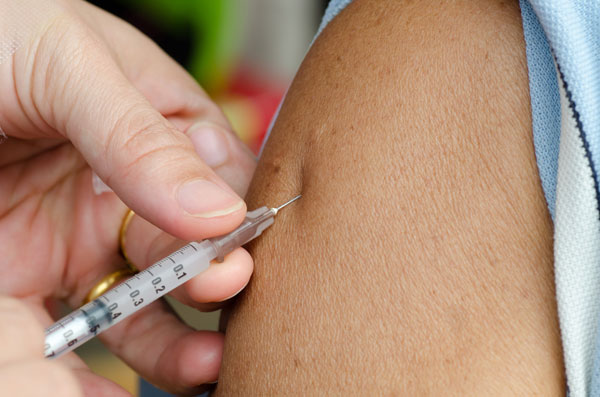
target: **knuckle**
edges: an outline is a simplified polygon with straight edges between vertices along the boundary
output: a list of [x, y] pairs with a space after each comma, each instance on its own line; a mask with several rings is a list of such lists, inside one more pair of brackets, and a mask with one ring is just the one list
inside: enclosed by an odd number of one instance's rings
[[134, 156], [138, 153], [153, 149], [166, 143], [165, 141], [172, 140], [169, 129], [165, 127], [165, 122], [156, 115], [150, 114], [147, 108], [141, 104], [134, 103], [126, 107], [126, 111], [118, 115], [113, 126], [110, 130], [107, 139], [106, 149], [113, 160], [118, 160], [118, 158], [113, 158], [119, 153], [124, 153]]
[[25, 111], [28, 117], [38, 121], [41, 125], [47, 125], [48, 134], [57, 134], [72, 140], [81, 133], [80, 115], [87, 108], [98, 105], [93, 102], [96, 95], [90, 95], [89, 92], [99, 92], [110, 84], [102, 84], [102, 79], [113, 66], [114, 61], [107, 45], [77, 14], [67, 9], [48, 21], [40, 32], [35, 44], [31, 49], [29, 77], [29, 81], [16, 87]]
[[38, 41], [38, 45], [34, 48], [31, 78], [35, 77], [36, 84], [33, 80], [29, 85], [33, 103], [46, 121], [63, 132], [68, 122], [68, 117], [64, 117], [59, 109], [65, 106], [73, 107], [76, 95], [68, 94], [77, 91], [80, 87], [80, 75], [90, 67], [90, 52], [99, 45], [94, 39], [90, 32], [77, 17], [67, 13], [58, 18], [54, 18], [43, 30]]
[[140, 172], [148, 173], [159, 176], [161, 172], [172, 172], [174, 165], [185, 163], [190, 157], [195, 155], [193, 148], [186, 140], [182, 134], [157, 115], [150, 114], [146, 108], [141, 109], [136, 105], [132, 105], [127, 112], [122, 113], [117, 119], [109, 132], [104, 145], [105, 156], [114, 166], [111, 173], [107, 177], [108, 182], [117, 178], [124, 178], [128, 176], [138, 177]]

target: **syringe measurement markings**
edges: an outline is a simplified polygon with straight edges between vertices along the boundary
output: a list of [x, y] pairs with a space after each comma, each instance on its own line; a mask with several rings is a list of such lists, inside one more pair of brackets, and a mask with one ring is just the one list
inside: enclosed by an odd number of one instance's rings
[[170, 255], [171, 257], [177, 255], [183, 255], [187, 249], [189, 245], [187, 245], [183, 247], [176, 251], [171, 255]]
[[[101, 295], [104, 300], [100, 299], [92, 302], [93, 311], [80, 309], [81, 316], [74, 317], [70, 315], [62, 321], [56, 323], [50, 330], [55, 332], [59, 332], [68, 347], [74, 346], [75, 344], [79, 343], [78, 339], [72, 339], [75, 335], [75, 328], [69, 324], [79, 321], [87, 319], [90, 334], [97, 335], [104, 327], [99, 324], [96, 318], [92, 314], [96, 306], [104, 306], [104, 301], [109, 307], [114, 300], [118, 301], [120, 296], [125, 293], [124, 288], [127, 287], [129, 291], [137, 292], [139, 287], [149, 282], [157, 280], [163, 281], [157, 277], [163, 272], [172, 270], [176, 267], [175, 276], [179, 279], [185, 275], [183, 269], [183, 265], [179, 263], [174, 258], [168, 257], [136, 275], [134, 280], [130, 279], [116, 286], [105, 294]], [[145, 306], [153, 301], [153, 297], [149, 302], [144, 299], [143, 305], [140, 301], [140, 295], [138, 292], [135, 297], [131, 297], [133, 299], [133, 304], [140, 302], [140, 306]], [[152, 291], [161, 296], [165, 293], [158, 294], [166, 289], [161, 284], [156, 284]], [[55, 351], [51, 349], [54, 347], [50, 344], [45, 348], [47, 357], [55, 357]], [[110, 307], [106, 313], [111, 323], [115, 321], [114, 314], [110, 309], [119, 309]], [[162, 269], [157, 274], [156, 269], [162, 268], [164, 264], [169, 261], [173, 264], [166, 269]], [[187, 255], [187, 250], [182, 250], [178, 253], [184, 253]], [[119, 317], [122, 312], [118, 312]]]
[[[188, 244], [138, 274], [107, 292], [104, 300], [98, 299], [83, 311], [79, 311], [75, 320], [66, 331], [65, 326], [71, 319], [58, 325], [56, 335], [60, 340], [51, 338], [46, 355], [50, 357], [50, 351], [57, 346], [61, 354], [71, 350], [97, 333], [115, 324], [174, 288], [180, 285], [191, 277], [206, 269], [210, 264], [210, 260], [217, 254], [215, 246], [208, 242]], [[258, 229], [259, 225], [268, 218], [263, 215], [268, 212], [273, 215], [277, 212], [264, 208], [248, 213], [248, 224], [256, 223], [255, 227], [258, 232], [251, 239], [262, 233], [263, 229], [269, 226], [272, 222], [265, 224], [263, 228]], [[75, 333], [74, 338], [79, 338], [80, 332], [87, 331], [86, 335], [79, 340], [65, 341], [62, 337], [71, 328]], [[99, 319], [103, 326], [96, 324]], [[247, 229], [241, 229], [246, 233]]]

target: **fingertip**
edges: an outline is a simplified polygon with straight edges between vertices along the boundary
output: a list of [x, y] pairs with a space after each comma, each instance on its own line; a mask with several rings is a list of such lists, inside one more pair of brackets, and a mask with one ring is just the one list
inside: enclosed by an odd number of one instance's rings
[[245, 205], [242, 199], [232, 192], [225, 189], [213, 182], [202, 178], [199, 178], [187, 181], [180, 186], [177, 195], [178, 202], [185, 214], [197, 218], [210, 219], [228, 215], [236, 212], [243, 208]]
[[212, 264], [206, 271], [188, 281], [184, 286], [186, 292], [193, 301], [201, 303], [217, 302], [221, 302], [231, 298], [236, 295], [245, 288], [249, 281], [253, 271], [253, 260], [249, 253], [243, 248], [238, 248], [231, 253], [226, 257], [224, 262]]
[[217, 381], [221, 364], [224, 344], [224, 335], [216, 332], [203, 332], [201, 333], [194, 333], [189, 336], [190, 341], [187, 342], [179, 361], [181, 378], [184, 383], [190, 387], [209, 383]]
[[226, 163], [230, 158], [231, 149], [227, 138], [228, 132], [219, 127], [203, 122], [197, 122], [190, 127], [186, 132], [193, 144], [196, 151], [205, 163], [212, 168], [218, 167]]
[[200, 178], [196, 178], [182, 182], [179, 188], [175, 186], [173, 194], [166, 196], [160, 191], [153, 194], [148, 189], [138, 192], [135, 205], [131, 202], [130, 207], [138, 214], [153, 224], [175, 237], [185, 241], [196, 241], [225, 234], [233, 230], [243, 222], [247, 209], [244, 201], [226, 187], [221, 186], [226, 182], [215, 182]]
[[[245, 217], [247, 210], [245, 202], [242, 199], [224, 210], [217, 210], [210, 213], [206, 213], [202, 216], [191, 214], [184, 210], [180, 221], [170, 229], [177, 231], [176, 236], [187, 241], [198, 241], [207, 238], [222, 235], [232, 231], [241, 224]], [[202, 198], [197, 198], [196, 201], [202, 201]], [[198, 204], [199, 207], [204, 204]]]
[[217, 380], [221, 363], [224, 343], [224, 335], [218, 332], [206, 331], [197, 331], [188, 333], [182, 337], [161, 356], [160, 363], [161, 370], [157, 371], [163, 375], [166, 384], [170, 384], [172, 389], [179, 391], [187, 391], [195, 388], [201, 385], [213, 382]]
[[206, 121], [200, 121], [191, 125], [185, 132], [192, 142], [196, 151], [203, 161], [215, 171], [215, 173], [225, 180], [234, 191], [244, 197], [256, 166], [257, 159], [248, 147], [237, 136], [231, 129]]

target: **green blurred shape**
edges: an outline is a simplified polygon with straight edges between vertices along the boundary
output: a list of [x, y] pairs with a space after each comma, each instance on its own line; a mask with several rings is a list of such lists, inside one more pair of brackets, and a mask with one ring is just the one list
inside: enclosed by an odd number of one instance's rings
[[241, 0], [124, 0], [136, 7], [161, 28], [176, 33], [181, 33], [186, 26], [191, 26], [193, 36], [192, 41], [193, 45], [189, 64], [185, 65], [190, 72], [208, 92], [214, 95], [225, 89], [238, 60], [241, 42], [243, 15], [243, 5]]

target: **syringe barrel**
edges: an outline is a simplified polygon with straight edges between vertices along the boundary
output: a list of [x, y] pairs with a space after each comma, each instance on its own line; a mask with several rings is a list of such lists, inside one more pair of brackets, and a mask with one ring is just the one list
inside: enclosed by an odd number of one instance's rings
[[46, 329], [45, 352], [46, 357], [57, 357], [74, 349], [93, 337], [118, 323], [208, 268], [211, 261], [216, 255], [213, 245], [204, 241], [200, 243], [193, 242], [185, 246], [110, 290], [93, 301], [68, 315]]
[[99, 330], [103, 330], [109, 326], [112, 321], [110, 314], [106, 306], [100, 300], [96, 299], [70, 314], [51, 326], [46, 330], [45, 351], [45, 356], [48, 358], [57, 357], [74, 349], [97, 335]]
[[217, 254], [216, 258], [219, 262], [223, 261], [225, 256], [237, 248], [244, 245], [260, 235], [267, 228], [273, 224], [276, 212], [272, 209], [265, 207], [261, 207], [253, 211], [248, 212], [245, 219], [237, 229], [226, 235], [213, 238], [207, 240], [212, 244]]
[[273, 224], [277, 210], [262, 207], [248, 213], [243, 223], [235, 230], [227, 235], [199, 242], [192, 242], [115, 287], [88, 304], [70, 314], [46, 329], [46, 338], [45, 353], [46, 357], [57, 357], [74, 349], [98, 334], [113, 326], [208, 268], [211, 260], [215, 258], [222, 261], [224, 256], [262, 234], [264, 230]]

